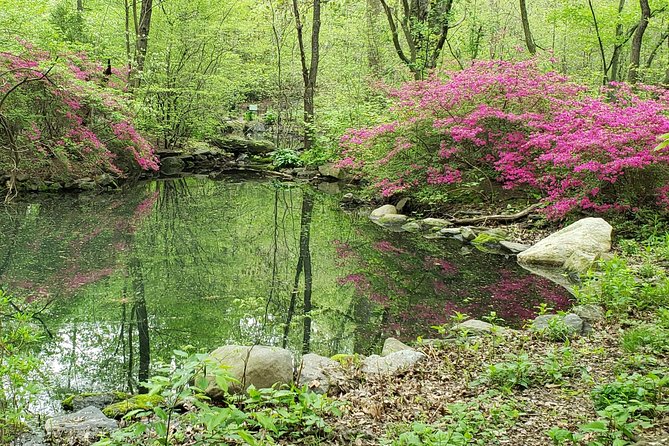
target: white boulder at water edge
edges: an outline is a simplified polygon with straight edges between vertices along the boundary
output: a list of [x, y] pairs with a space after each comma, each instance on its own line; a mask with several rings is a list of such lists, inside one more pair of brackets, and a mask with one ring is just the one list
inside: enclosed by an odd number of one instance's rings
[[582, 219], [543, 239], [528, 249], [518, 254], [517, 259], [520, 264], [530, 266], [563, 268], [578, 273], [585, 273], [600, 256], [610, 251], [611, 245], [612, 226], [601, 218], [590, 218]]

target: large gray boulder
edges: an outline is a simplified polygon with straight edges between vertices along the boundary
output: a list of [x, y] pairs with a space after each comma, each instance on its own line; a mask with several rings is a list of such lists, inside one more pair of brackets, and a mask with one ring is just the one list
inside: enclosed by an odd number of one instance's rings
[[343, 368], [339, 362], [316, 354], [311, 353], [303, 356], [302, 361], [298, 369], [299, 376], [297, 383], [300, 387], [307, 385], [308, 389], [321, 394], [331, 394], [336, 393], [339, 388], [339, 384], [345, 380]]
[[117, 429], [117, 423], [113, 420], [107, 417], [97, 408], [91, 406], [71, 414], [57, 416], [48, 420], [45, 424], [45, 429], [47, 437], [53, 446], [68, 446], [72, 445], [83, 446], [91, 445], [98, 440], [101, 436], [109, 433]]
[[[230, 383], [230, 392], [240, 392], [252, 385], [256, 388], [271, 388], [274, 384], [289, 385], [293, 382], [293, 357], [290, 351], [278, 347], [229, 345], [218, 348], [211, 353], [211, 357], [226, 368], [226, 373], [238, 381], [238, 383]], [[214, 376], [207, 376], [210, 383], [206, 393], [213, 398], [219, 398], [223, 393], [220, 388], [216, 385]]]
[[612, 227], [603, 219], [590, 217], [582, 219], [543, 239], [517, 256], [518, 262], [522, 265], [545, 267], [568, 268], [572, 271], [579, 273], [587, 271], [597, 258], [611, 249], [611, 239]]
[[401, 350], [385, 356], [372, 355], [364, 359], [362, 366], [362, 372], [371, 375], [390, 375], [402, 372], [412, 367], [420, 361], [426, 358], [426, 354], [412, 350]]

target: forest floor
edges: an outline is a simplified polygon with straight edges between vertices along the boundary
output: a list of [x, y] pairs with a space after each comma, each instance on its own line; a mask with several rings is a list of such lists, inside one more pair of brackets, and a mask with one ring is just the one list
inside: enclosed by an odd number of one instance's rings
[[[479, 337], [457, 337], [440, 345], [417, 347], [429, 357], [409, 371], [392, 377], [363, 375], [354, 368], [351, 374], [356, 384], [336, 398], [344, 403], [342, 417], [330, 417], [327, 421], [334, 429], [332, 444], [376, 445], [380, 444], [421, 445], [497, 444], [518, 446], [527, 445], [535, 446], [582, 443], [560, 443], [551, 439], [548, 433], [553, 427], [578, 432], [579, 426], [603, 419], [595, 407], [595, 400], [599, 405], [607, 395], [594, 396], [605, 384], [614, 382], [623, 370], [631, 374], [649, 368], [666, 368], [669, 364], [667, 355], [653, 356], [631, 355], [623, 350], [620, 340], [621, 323], [603, 321], [596, 324], [591, 335], [568, 340], [554, 340], [526, 331], [507, 330], [502, 334], [491, 334]], [[654, 438], [669, 435], [669, 413], [659, 415], [643, 433], [644, 437]], [[594, 444], [611, 445], [618, 432], [611, 426], [603, 432], [589, 432], [583, 440], [602, 441]], [[459, 436], [472, 441], [457, 442]], [[627, 441], [637, 441], [633, 434]], [[643, 320], [651, 315], [638, 315]]]

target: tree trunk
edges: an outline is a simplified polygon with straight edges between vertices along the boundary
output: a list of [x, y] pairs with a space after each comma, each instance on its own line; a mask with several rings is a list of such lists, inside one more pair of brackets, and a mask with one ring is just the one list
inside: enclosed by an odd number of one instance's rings
[[304, 314], [303, 323], [303, 340], [302, 351], [304, 354], [309, 353], [310, 349], [311, 333], [311, 321], [312, 299], [312, 265], [310, 251], [310, 229], [312, 217], [313, 205], [313, 198], [308, 192], [304, 192], [302, 206], [301, 222], [300, 245], [300, 254], [303, 259], [303, 266], [305, 281], [305, 285], [303, 299], [303, 310]]
[[313, 147], [314, 123], [314, 99], [319, 60], [319, 51], [320, 47], [319, 43], [321, 20], [321, 0], [313, 0], [312, 26], [311, 41], [311, 51], [310, 62], [307, 62], [307, 55], [304, 43], [303, 26], [297, 0], [293, 0], [293, 10], [295, 19], [302, 71], [304, 90], [303, 98], [304, 108], [304, 134], [303, 138], [304, 150], [309, 150]]
[[141, 83], [141, 77], [144, 67], [148, 46], [149, 37], [153, 4], [153, 0], [143, 0], [141, 4], [140, 14], [136, 32], [136, 43], [135, 66], [133, 85], [136, 89]]
[[[616, 27], [616, 40], [613, 51], [610, 64], [610, 75], [609, 77], [611, 81], [616, 81], [618, 78], [620, 55], [622, 44], [618, 41], [621, 39], [623, 32], [623, 25], [619, 22]], [[620, 0], [618, 8], [618, 15], [622, 12], [626, 0]]]
[[535, 55], [537, 48], [532, 35], [529, 22], [526, 4], [526, 0], [520, 0], [520, 8], [522, 24], [525, 38], [526, 45], [531, 55]]
[[382, 11], [382, 6], [379, 0], [367, 0], [366, 16], [367, 28], [367, 60], [370, 71], [375, 78], [380, 78], [382, 73], [382, 65], [379, 47], [379, 34], [376, 28], [376, 24], [377, 24]]
[[84, 9], [83, 4], [83, 0], [77, 0], [77, 11], [79, 12], [83, 12]]
[[641, 50], [643, 38], [645, 32], [651, 15], [651, 12], [648, 0], [640, 0], [641, 18], [632, 40], [632, 46], [630, 56], [630, 68], [628, 72], [628, 82], [632, 83], [636, 83], [639, 77], [638, 70], [640, 63]]

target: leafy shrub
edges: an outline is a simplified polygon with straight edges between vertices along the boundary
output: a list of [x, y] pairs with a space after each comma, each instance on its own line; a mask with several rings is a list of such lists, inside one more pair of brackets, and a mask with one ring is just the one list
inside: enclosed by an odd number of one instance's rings
[[27, 174], [34, 177], [58, 181], [97, 175], [105, 171], [121, 177], [134, 169], [157, 170], [158, 166], [152, 148], [130, 122], [130, 112], [124, 103], [120, 89], [125, 84], [118, 73], [108, 77], [103, 74], [104, 67], [87, 59], [84, 53], [63, 55], [55, 58], [25, 42], [22, 54], [0, 52], [0, 147], [0, 171]]
[[601, 410], [613, 404], [623, 404], [627, 406], [634, 404], [641, 410], [655, 410], [655, 405], [661, 403], [669, 391], [669, 375], [665, 372], [660, 371], [643, 375], [638, 374], [628, 375], [623, 374], [617, 377], [616, 381], [598, 386], [592, 391], [592, 398], [596, 409]]
[[644, 324], [625, 331], [621, 339], [622, 346], [625, 350], [632, 353], [640, 351], [648, 351], [659, 354], [669, 351], [669, 330], [660, 326], [653, 324]]
[[342, 155], [340, 166], [360, 169], [385, 197], [403, 191], [415, 192], [468, 189], [478, 184], [489, 188], [494, 179], [507, 189], [520, 189], [532, 194], [540, 193], [547, 205], [545, 211], [549, 217], [559, 218], [576, 209], [599, 212], [631, 209], [643, 205], [659, 204], [664, 207], [669, 203], [669, 187], [665, 186], [668, 157], [664, 150], [654, 151], [656, 135], [669, 131], [669, 94], [663, 90], [641, 85], [634, 92], [626, 84], [617, 84], [597, 97], [586, 97], [586, 89], [553, 72], [541, 73], [533, 61], [521, 62], [486, 61], [475, 63], [464, 71], [444, 73], [445, 81], [435, 76], [427, 81], [408, 83], [392, 94], [396, 102], [393, 121], [374, 127], [348, 131], [341, 139]]
[[528, 388], [533, 384], [534, 378], [534, 364], [530, 361], [529, 356], [525, 353], [517, 355], [506, 355], [509, 361], [490, 364], [484, 374], [483, 380], [487, 382], [491, 385], [509, 391], [518, 388]]
[[7, 444], [23, 429], [26, 419], [29, 415], [28, 406], [34, 401], [39, 388], [33, 377], [39, 369], [40, 364], [32, 350], [33, 345], [38, 341], [39, 337], [36, 329], [31, 322], [32, 314], [18, 310], [21, 303], [7, 295], [0, 289], [0, 444]]
[[274, 166], [278, 168], [294, 167], [302, 165], [302, 161], [297, 151], [291, 148], [278, 148], [270, 154]]

